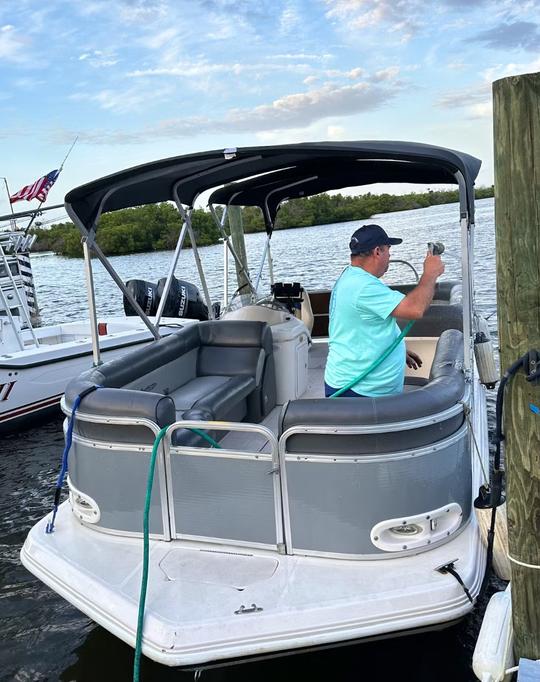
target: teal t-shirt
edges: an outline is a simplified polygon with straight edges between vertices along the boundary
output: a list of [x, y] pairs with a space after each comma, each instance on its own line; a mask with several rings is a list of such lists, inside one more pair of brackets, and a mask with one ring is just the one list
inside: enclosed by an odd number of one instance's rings
[[[335, 284], [330, 301], [329, 350], [325, 373], [325, 383], [339, 390], [368, 368], [392, 343], [400, 335], [400, 330], [391, 313], [404, 298], [404, 294], [391, 289], [376, 277], [359, 267], [350, 265], [346, 268]], [[406, 349], [404, 339], [389, 356], [364, 379], [352, 387], [353, 392], [371, 397], [400, 393], [403, 389]]]

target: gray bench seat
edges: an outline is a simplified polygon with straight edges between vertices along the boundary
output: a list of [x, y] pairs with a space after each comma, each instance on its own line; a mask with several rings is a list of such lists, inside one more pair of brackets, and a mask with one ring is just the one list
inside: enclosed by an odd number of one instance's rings
[[[280, 435], [292, 427], [329, 427], [329, 434], [304, 432], [291, 435], [287, 441], [287, 452], [302, 454], [326, 454], [355, 455], [388, 453], [425, 446], [443, 439], [456, 432], [463, 425], [464, 417], [462, 411], [434, 424], [429, 420], [420, 421], [416, 428], [406, 428], [401, 431], [385, 431], [385, 424], [409, 422], [440, 413], [454, 406], [464, 398], [465, 382], [462, 368], [463, 360], [463, 335], [460, 330], [451, 329], [443, 332], [438, 342], [428, 382], [424, 385], [409, 386], [407, 390], [400, 394], [375, 398], [348, 398], [300, 400], [291, 401], [283, 407], [280, 422]], [[358, 426], [380, 426], [376, 433], [352, 434], [339, 433], [339, 427]]]
[[256, 387], [255, 377], [250, 376], [204, 376], [193, 379], [170, 394], [175, 404], [177, 419], [181, 419], [186, 411], [194, 409], [205, 410], [211, 415], [211, 419], [225, 420], [226, 416], [248, 396]]
[[[178, 332], [86, 372], [70, 383], [66, 390], [66, 404], [69, 409], [78, 394], [90, 387], [98, 385], [104, 387], [84, 397], [79, 411], [92, 415], [143, 418], [148, 419], [161, 428], [181, 419], [260, 422], [273, 408], [276, 400], [275, 377], [271, 330], [265, 322], [253, 321], [225, 321], [204, 322], [184, 328]], [[150, 432], [142, 427], [96, 424], [81, 420], [76, 422], [76, 433], [95, 440], [128, 443], [151, 442], [153, 438]], [[174, 435], [173, 440], [177, 445], [194, 444], [192, 432], [180, 429]]]

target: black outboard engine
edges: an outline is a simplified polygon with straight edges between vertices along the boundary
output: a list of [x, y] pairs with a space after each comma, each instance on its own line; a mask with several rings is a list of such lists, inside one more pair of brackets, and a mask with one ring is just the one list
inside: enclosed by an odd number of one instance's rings
[[[163, 312], [163, 317], [175, 317], [195, 319], [202, 321], [208, 320], [208, 309], [202, 299], [199, 291], [196, 286], [188, 282], [173, 277]], [[157, 290], [159, 298], [162, 296], [167, 278], [163, 278], [158, 281]]]
[[[153, 283], [141, 280], [130, 280], [126, 282], [126, 288], [140, 306], [144, 313], [149, 316], [154, 316], [157, 312], [159, 302], [158, 287]], [[126, 316], [134, 316], [138, 314], [124, 295], [123, 300], [124, 309]]]

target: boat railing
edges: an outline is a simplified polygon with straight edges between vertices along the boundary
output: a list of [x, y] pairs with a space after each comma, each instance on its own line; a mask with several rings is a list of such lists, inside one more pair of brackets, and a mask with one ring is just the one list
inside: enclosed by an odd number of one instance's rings
[[[471, 514], [471, 493], [472, 463], [468, 425], [465, 421], [451, 434], [429, 443], [414, 445], [415, 437], [407, 435], [414, 429], [432, 425], [436, 427], [464, 410], [464, 405], [460, 405], [422, 420], [376, 425], [293, 426], [282, 434], [279, 441], [280, 475], [282, 490], [285, 543], [288, 553], [354, 559], [388, 559], [426, 550], [443, 542], [466, 526]], [[377, 451], [376, 440], [388, 433], [394, 442], [394, 447]], [[345, 453], [338, 441], [344, 438], [358, 440], [358, 447]], [[288, 448], [288, 443], [299, 437], [309, 439], [301, 447]], [[370, 453], [365, 451], [362, 442], [371, 437], [374, 446]]]
[[[12, 288], [9, 294], [15, 299], [11, 302], [8, 298], [0, 285], [0, 302], [8, 318], [10, 326], [18, 346], [20, 350], [24, 350], [24, 342], [20, 330], [20, 325], [16, 323], [12, 312], [12, 308], [17, 309], [19, 317], [23, 319], [30, 332], [35, 348], [39, 347], [39, 342], [34, 331], [27, 306], [21, 295], [19, 287], [12, 272], [11, 267], [2, 243], [0, 243], [0, 262]], [[17, 251], [20, 245], [20, 239], [16, 243], [8, 242], [6, 247], [10, 247], [12, 251]], [[24, 292], [24, 283], [22, 288]]]
[[[270, 430], [260, 424], [228, 422], [182, 420], [170, 425], [158, 451], [152, 493], [150, 519], [150, 537], [164, 540], [179, 539], [244, 547], [256, 547], [284, 553], [282, 505], [277, 438]], [[80, 521], [102, 532], [139, 537], [142, 533], [142, 515], [153, 443], [161, 427], [148, 418], [87, 413], [77, 410], [70, 463], [70, 498], [73, 511]], [[175, 433], [188, 429], [196, 429], [220, 440], [219, 448], [175, 445]], [[104, 427], [87, 432], [84, 423]], [[62, 408], [66, 414], [70, 413], [63, 397]], [[239, 436], [243, 442], [231, 442], [231, 436]], [[228, 432], [222, 441], [215, 432]]]
[[[172, 538], [204, 541], [272, 549], [284, 552], [283, 524], [279, 467], [278, 440], [269, 429], [257, 423], [181, 420], [170, 426], [167, 431], [165, 450], [165, 463]], [[225, 437], [210, 448], [174, 444], [176, 431], [192, 429], [219, 437], [219, 433], [228, 432]]]
[[[289, 451], [286, 444], [293, 435], [309, 433], [323, 439], [348, 434], [361, 439], [382, 425], [291, 427], [278, 440], [269, 429], [256, 423], [180, 420], [169, 426], [158, 452], [151, 500], [150, 531], [151, 538], [228, 546], [269, 550], [280, 553], [361, 559], [390, 558], [425, 550], [446, 540], [466, 527], [471, 514], [471, 455], [468, 424], [465, 420], [454, 433], [418, 447], [405, 446], [390, 452], [355, 455]], [[73, 511], [80, 521], [99, 531], [116, 535], [140, 536], [152, 445], [160, 427], [150, 419], [91, 414], [77, 413], [76, 420], [106, 427], [90, 436], [75, 427], [70, 467], [70, 497]], [[216, 447], [201, 439], [197, 445], [175, 444], [176, 433], [188, 430], [206, 434]], [[425, 419], [435, 425], [464, 409], [461, 404]], [[381, 426], [398, 437], [404, 427], [414, 428], [414, 424], [394, 423]], [[407, 533], [402, 536], [395, 526], [405, 524]], [[419, 537], [411, 537], [411, 527]]]

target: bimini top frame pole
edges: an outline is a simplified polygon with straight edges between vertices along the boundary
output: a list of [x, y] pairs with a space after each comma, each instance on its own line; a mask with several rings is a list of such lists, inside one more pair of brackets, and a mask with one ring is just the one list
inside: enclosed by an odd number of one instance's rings
[[461, 246], [462, 274], [463, 316], [464, 360], [464, 368], [467, 376], [471, 379], [473, 350], [472, 341], [472, 329], [474, 286], [472, 265], [474, 261], [473, 246], [473, 233], [474, 225], [471, 221], [469, 214], [467, 200], [467, 190], [463, 176], [459, 171], [455, 173], [459, 188], [460, 207]]

